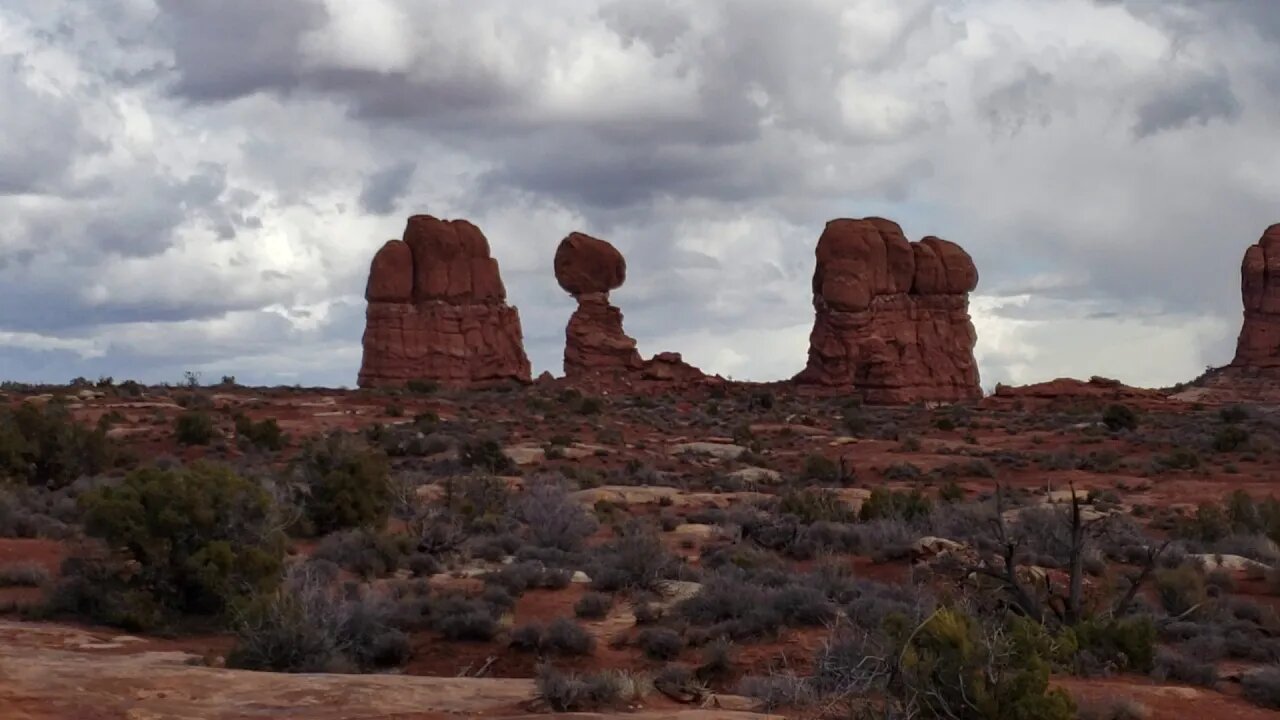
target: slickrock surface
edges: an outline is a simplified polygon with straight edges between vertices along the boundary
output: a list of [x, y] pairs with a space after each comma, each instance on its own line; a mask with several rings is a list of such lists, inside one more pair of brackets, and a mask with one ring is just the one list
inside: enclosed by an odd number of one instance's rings
[[496, 260], [490, 256], [488, 241], [476, 226], [464, 220], [444, 221], [426, 214], [409, 217], [403, 240], [389, 240], [374, 257], [366, 290], [368, 305], [363, 343], [364, 353], [358, 381], [361, 387], [398, 386], [412, 380], [427, 380], [458, 388], [506, 380], [530, 382], [530, 365], [525, 353], [518, 310], [506, 303], [506, 293]]

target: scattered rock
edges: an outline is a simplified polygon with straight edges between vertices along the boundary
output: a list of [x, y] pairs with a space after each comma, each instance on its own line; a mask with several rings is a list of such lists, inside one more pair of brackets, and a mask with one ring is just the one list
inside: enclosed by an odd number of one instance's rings
[[685, 454], [710, 456], [722, 460], [735, 460], [745, 453], [747, 448], [737, 445], [724, 443], [702, 442], [690, 442], [673, 445], [668, 452], [673, 455], [680, 455]]
[[781, 473], [767, 468], [751, 467], [747, 467], [728, 473], [728, 477], [752, 485], [771, 485], [780, 483], [782, 479]]

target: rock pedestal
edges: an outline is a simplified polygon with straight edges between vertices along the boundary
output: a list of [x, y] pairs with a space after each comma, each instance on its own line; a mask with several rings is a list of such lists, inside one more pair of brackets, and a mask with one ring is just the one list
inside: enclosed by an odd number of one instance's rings
[[556, 277], [561, 287], [574, 296], [579, 305], [567, 325], [564, 358], [565, 376], [567, 380], [612, 383], [627, 383], [638, 380], [661, 382], [696, 382], [705, 378], [702, 372], [684, 362], [678, 353], [661, 353], [648, 361], [643, 360], [636, 347], [636, 341], [624, 333], [622, 312], [609, 302], [609, 292], [621, 286], [626, 279], [626, 263], [621, 253], [608, 242], [577, 232], [564, 238], [557, 249], [554, 262]]
[[374, 256], [366, 289], [367, 308], [362, 363], [357, 383], [362, 387], [400, 386], [412, 380], [426, 380], [454, 387], [467, 387], [508, 380], [530, 382], [530, 367], [524, 348], [518, 310], [508, 304], [497, 261], [491, 257], [487, 240], [476, 226], [464, 220], [444, 221], [428, 215], [410, 216], [402, 240], [389, 240]]
[[795, 379], [796, 383], [848, 389], [860, 393], [867, 402], [893, 404], [927, 401], [948, 402], [981, 398], [977, 365], [972, 354], [977, 337], [968, 312], [968, 293], [976, 287], [978, 274], [970, 256], [958, 245], [932, 236], [911, 244], [896, 223], [880, 218], [834, 220], [828, 223], [817, 245], [813, 287], [815, 314], [807, 366]]

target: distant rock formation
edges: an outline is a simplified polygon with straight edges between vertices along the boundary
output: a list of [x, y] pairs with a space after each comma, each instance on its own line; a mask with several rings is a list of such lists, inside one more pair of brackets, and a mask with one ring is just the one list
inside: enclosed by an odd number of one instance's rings
[[1244, 317], [1232, 366], [1240, 368], [1280, 368], [1280, 223], [1268, 227], [1258, 242], [1247, 249], [1242, 263], [1241, 272]]
[[1177, 403], [1160, 390], [1130, 387], [1114, 379], [1095, 376], [1086, 381], [1069, 378], [1060, 378], [1049, 381], [1021, 386], [997, 384], [993, 393], [982, 401], [982, 407], [1001, 410], [1018, 409], [1028, 410], [1043, 409], [1088, 408], [1098, 410], [1115, 403], [1125, 404], [1135, 409], [1155, 409], [1168, 407]]
[[978, 274], [971, 258], [959, 245], [931, 236], [915, 243], [908, 242], [898, 224], [882, 218], [836, 219], [827, 224], [817, 244], [813, 289], [815, 313], [807, 367], [794, 378], [796, 382], [858, 391], [867, 402], [892, 404], [922, 401], [955, 401], [981, 398], [978, 369], [972, 353], [977, 337], [968, 312], [968, 293], [976, 287]]
[[402, 240], [389, 240], [374, 256], [366, 289], [367, 308], [362, 363], [357, 383], [362, 387], [400, 386], [412, 380], [431, 381], [454, 387], [467, 387], [508, 380], [530, 382], [531, 368], [524, 349], [518, 310], [506, 303], [506, 294], [496, 259], [492, 258], [487, 240], [477, 227], [466, 220], [441, 220], [429, 215], [410, 216]]
[[567, 326], [564, 359], [565, 378], [571, 381], [629, 382], [635, 380], [648, 380], [658, 382], [688, 382], [702, 380], [705, 376], [700, 370], [684, 362], [678, 353], [660, 353], [648, 362], [642, 359], [636, 347], [636, 341], [624, 333], [622, 312], [609, 302], [609, 292], [621, 286], [626, 280], [626, 260], [611, 243], [575, 231], [561, 241], [554, 257], [554, 268], [558, 283], [578, 301], [578, 307], [571, 317]]

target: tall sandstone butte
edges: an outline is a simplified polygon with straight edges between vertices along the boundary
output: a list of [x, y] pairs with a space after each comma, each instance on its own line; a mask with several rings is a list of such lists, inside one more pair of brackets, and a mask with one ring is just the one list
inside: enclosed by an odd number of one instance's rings
[[506, 303], [506, 294], [496, 259], [491, 257], [488, 241], [476, 226], [465, 220], [443, 220], [427, 215], [414, 215], [408, 219], [402, 240], [389, 240], [374, 256], [366, 289], [367, 309], [363, 345], [363, 359], [358, 378], [360, 387], [400, 386], [412, 380], [428, 380], [457, 388], [509, 380], [530, 382], [530, 364], [525, 353], [518, 310]]
[[978, 274], [972, 259], [959, 245], [931, 236], [914, 243], [907, 241], [899, 225], [889, 220], [874, 217], [862, 219], [839, 219], [828, 222], [817, 244], [813, 291], [815, 316], [807, 367], [794, 378], [798, 383], [850, 389], [860, 393], [867, 402], [891, 404], [924, 401], [954, 401], [981, 398], [978, 369], [972, 353], [977, 337], [968, 312], [968, 293], [976, 287]]
[[1246, 368], [1280, 368], [1280, 223], [1268, 227], [1258, 242], [1247, 249], [1241, 267], [1242, 296], [1244, 308], [1243, 322], [1232, 366]]
[[624, 332], [622, 312], [609, 302], [609, 292], [622, 286], [626, 278], [626, 260], [612, 243], [575, 231], [561, 241], [554, 258], [555, 275], [560, 285], [579, 302], [567, 326], [564, 365], [565, 377], [571, 381], [695, 381], [703, 379], [701, 371], [685, 363], [678, 353], [661, 353], [645, 362], [636, 348], [636, 341]]

